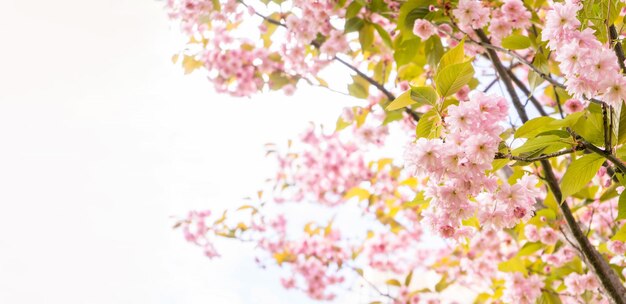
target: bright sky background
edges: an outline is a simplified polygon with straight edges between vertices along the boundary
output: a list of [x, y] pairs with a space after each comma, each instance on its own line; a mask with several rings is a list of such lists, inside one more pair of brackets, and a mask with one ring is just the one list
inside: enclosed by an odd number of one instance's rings
[[[169, 60], [181, 45], [163, 9], [163, 3], [154, 1], [4, 0], [0, 3], [0, 215], [0, 303], [309, 303], [301, 293], [284, 291], [280, 286], [277, 272], [261, 270], [254, 263], [250, 247], [222, 242], [218, 247], [224, 258], [213, 261], [206, 259], [200, 250], [184, 242], [179, 231], [172, 231], [172, 215], [183, 215], [190, 209], [221, 209], [239, 205], [243, 197], [252, 194], [272, 170], [264, 156], [263, 144], [293, 138], [307, 126], [307, 121], [332, 122], [345, 104], [345, 97], [318, 89], [303, 89], [290, 99], [279, 94], [257, 96], [252, 99], [234, 99], [213, 93], [211, 85], [199, 75], [184, 76]], [[351, 293], [351, 301], [360, 300]]]

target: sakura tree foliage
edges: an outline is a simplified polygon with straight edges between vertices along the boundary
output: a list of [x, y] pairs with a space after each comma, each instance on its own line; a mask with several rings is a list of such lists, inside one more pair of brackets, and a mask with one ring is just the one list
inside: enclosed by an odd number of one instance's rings
[[[308, 85], [330, 88], [320, 73], [331, 66], [343, 67], [353, 77], [345, 92], [364, 101], [339, 113], [335, 130], [329, 133], [312, 127], [287, 146], [268, 145], [268, 154], [278, 163], [269, 188], [259, 192], [257, 198], [233, 211], [193, 211], [176, 223], [188, 241], [202, 247], [209, 258], [220, 256], [215, 240], [225, 238], [254, 243], [259, 262], [288, 270], [280, 283], [287, 289], [297, 289], [318, 300], [330, 300], [359, 281], [372, 290], [372, 303], [626, 303], [626, 196], [623, 192], [626, 172], [626, 82], [622, 32], [626, 21], [624, 2], [615, 0], [507, 0], [499, 1], [393, 0], [167, 0], [166, 10], [189, 38], [188, 46], [173, 58], [187, 71], [204, 73], [218, 92], [244, 97], [279, 89], [289, 96], [300, 86]], [[351, 215], [362, 223], [348, 230], [338, 221], [309, 221], [301, 230], [289, 225], [290, 215], [276, 212], [281, 205], [300, 203], [312, 204], [331, 213], [348, 205], [358, 208]], [[393, 136], [405, 139], [404, 155], [383, 155]], [[454, 297], [459, 289], [472, 296]]]

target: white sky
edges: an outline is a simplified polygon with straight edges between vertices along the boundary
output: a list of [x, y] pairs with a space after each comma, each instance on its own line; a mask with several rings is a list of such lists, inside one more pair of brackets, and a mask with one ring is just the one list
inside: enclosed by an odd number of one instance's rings
[[290, 99], [276, 93], [244, 100], [213, 94], [211, 85], [199, 75], [186, 76], [169, 61], [180, 45], [159, 1], [2, 0], [0, 7], [0, 303], [308, 303], [301, 293], [284, 291], [278, 281], [278, 272], [257, 269], [249, 247], [221, 242], [219, 248], [224, 258], [212, 261], [206, 259], [200, 250], [184, 242], [179, 231], [172, 231], [170, 215], [184, 215], [188, 209], [207, 208], [218, 210], [239, 205], [242, 197], [252, 194], [271, 171], [264, 157], [263, 143], [291, 139], [306, 127], [308, 120], [333, 122], [345, 104], [345, 97], [317, 89], [303, 90]]

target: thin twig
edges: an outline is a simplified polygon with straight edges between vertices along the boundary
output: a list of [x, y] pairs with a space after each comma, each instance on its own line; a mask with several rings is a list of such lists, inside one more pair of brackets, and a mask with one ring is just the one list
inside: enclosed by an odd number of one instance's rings
[[556, 157], [568, 154], [584, 149], [583, 147], [576, 147], [552, 153], [548, 154], [544, 154], [536, 157], [527, 158], [513, 155], [509, 154], [497, 153], [494, 158], [497, 159], [507, 159], [520, 161], [527, 162], [532, 162]]

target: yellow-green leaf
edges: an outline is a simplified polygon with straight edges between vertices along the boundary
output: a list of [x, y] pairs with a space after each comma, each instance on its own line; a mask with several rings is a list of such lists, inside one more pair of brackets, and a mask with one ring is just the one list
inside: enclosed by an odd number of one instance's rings
[[386, 109], [387, 111], [391, 111], [403, 108], [411, 105], [417, 103], [411, 97], [411, 90], [407, 90], [399, 96], [392, 102], [388, 105]]
[[530, 39], [526, 36], [518, 34], [514, 34], [504, 38], [501, 43], [502, 47], [508, 49], [514, 50], [523, 49], [530, 47], [531, 43]]
[[498, 270], [502, 271], [503, 272], [520, 272], [525, 274], [528, 272], [527, 271], [524, 260], [517, 256], [515, 256], [509, 260], [498, 264]]
[[563, 196], [563, 200], [579, 191], [588, 184], [605, 161], [603, 157], [594, 153], [585, 155], [580, 158], [573, 161], [566, 171], [561, 181], [561, 188]]
[[616, 220], [626, 219], [626, 191], [623, 191], [620, 196], [619, 198], [618, 205], [618, 212]]
[[434, 105], [437, 103], [438, 96], [435, 90], [430, 86], [425, 86], [421, 87], [413, 87], [410, 91], [410, 95], [412, 99], [418, 102], [427, 104]]
[[344, 199], [348, 200], [352, 198], [353, 197], [358, 197], [359, 200], [365, 200], [369, 198], [370, 194], [368, 190], [361, 188], [357, 187], [355, 187], [351, 189], [344, 195]]
[[541, 132], [547, 130], [551, 126], [548, 124], [555, 120], [554, 118], [545, 116], [541, 116], [530, 120], [525, 123], [520, 127], [516, 131], [514, 135], [515, 138], [528, 138], [533, 137]]
[[442, 56], [437, 69], [437, 75], [445, 68], [451, 65], [461, 63], [465, 60], [464, 45], [464, 39], [459, 44], [451, 49]]
[[419, 138], [425, 137], [428, 138], [433, 138], [437, 136], [437, 125], [441, 120], [441, 119], [435, 108], [434, 108], [424, 114], [420, 119], [416, 128], [416, 137]]
[[439, 95], [443, 97], [451, 96], [462, 88], [462, 87], [470, 82], [474, 74], [474, 70], [472, 64], [472, 60], [468, 60], [467, 62], [452, 64], [442, 69], [436, 76], [435, 81]]

